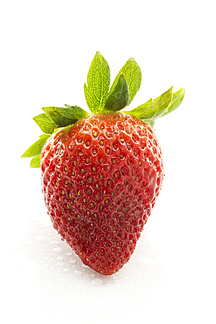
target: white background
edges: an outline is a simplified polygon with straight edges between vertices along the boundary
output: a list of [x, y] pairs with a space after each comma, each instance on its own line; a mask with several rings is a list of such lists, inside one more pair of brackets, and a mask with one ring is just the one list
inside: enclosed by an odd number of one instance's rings
[[[214, 0], [152, 1], [71, 1], [3, 1], [0, 6], [1, 49], [0, 54], [1, 152], [1, 262], [0, 266], [1, 290], [1, 323], [8, 323], [70, 323], [130, 323], [134, 321], [146, 323], [215, 323], [216, 278], [215, 251], [216, 244], [215, 175], [215, 94], [216, 90], [215, 9]], [[173, 85], [176, 92], [182, 86], [187, 91], [180, 109], [156, 122], [156, 133], [163, 150], [166, 175], [162, 191], [130, 262], [116, 276], [104, 277], [83, 266], [79, 260], [53, 229], [45, 209], [40, 188], [40, 170], [29, 168], [29, 160], [19, 158], [29, 145], [37, 139], [41, 131], [31, 118], [40, 113], [43, 106], [70, 104], [86, 108], [83, 87], [90, 63], [98, 49], [110, 64], [112, 80], [129, 57], [133, 56], [140, 66], [143, 74], [143, 85], [131, 105], [131, 109], [152, 97], [156, 97]]]

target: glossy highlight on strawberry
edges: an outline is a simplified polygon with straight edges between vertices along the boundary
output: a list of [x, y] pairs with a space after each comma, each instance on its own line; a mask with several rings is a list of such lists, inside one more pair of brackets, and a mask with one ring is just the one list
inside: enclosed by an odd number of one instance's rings
[[85, 98], [91, 114], [78, 106], [65, 105], [65, 107], [43, 107], [43, 113], [33, 118], [43, 132], [39, 139], [25, 151], [22, 157], [31, 157], [30, 167], [35, 168], [41, 168], [42, 191], [46, 207], [54, 228], [71, 247], [80, 258], [84, 264], [103, 275], [112, 275], [122, 268], [124, 264], [128, 262], [135, 249], [138, 240], [155, 204], [162, 186], [164, 175], [163, 160], [160, 146], [152, 128], [157, 118], [164, 116], [178, 108], [184, 97], [185, 92], [183, 88], [173, 93], [173, 86], [154, 100], [152, 98], [137, 107], [130, 110], [121, 110], [129, 105], [140, 88], [142, 76], [140, 68], [134, 59], [130, 58], [119, 72], [110, 88], [110, 72], [108, 63], [98, 51], [91, 64], [84, 87]]

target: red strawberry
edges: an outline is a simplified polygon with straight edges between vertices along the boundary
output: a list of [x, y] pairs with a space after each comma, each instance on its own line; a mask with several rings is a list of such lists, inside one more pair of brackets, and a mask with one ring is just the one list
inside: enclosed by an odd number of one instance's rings
[[41, 165], [43, 190], [46, 205], [54, 227], [75, 251], [84, 263], [100, 273], [107, 274], [112, 274], [120, 269], [129, 259], [134, 250], [137, 241], [159, 193], [163, 177], [163, 166], [160, 148], [153, 132], [149, 126], [136, 117], [119, 113], [99, 114], [78, 121], [72, 128], [60, 131], [53, 135], [47, 142], [42, 151], [42, 161]]
[[[31, 167], [38, 167], [41, 159], [42, 183], [42, 189], [45, 201], [53, 226], [62, 237], [75, 251], [83, 262], [96, 271], [105, 275], [111, 275], [120, 269], [129, 259], [135, 248], [137, 242], [159, 194], [161, 188], [164, 175], [161, 149], [153, 131], [149, 124], [153, 123], [155, 118], [166, 114], [177, 108], [184, 96], [184, 89], [172, 94], [172, 88], [154, 100], [151, 99], [146, 103], [128, 112], [117, 112], [130, 103], [139, 88], [141, 80], [139, 67], [132, 58], [128, 61], [117, 76], [109, 93], [109, 69], [107, 63], [100, 53], [97, 53], [92, 63], [88, 76], [88, 88], [85, 84], [85, 95], [89, 107], [95, 114], [88, 115], [84, 110], [76, 106], [66, 106], [66, 108], [48, 107], [44, 108], [45, 114], [38, 115], [34, 119], [43, 131], [52, 135], [44, 135], [24, 153], [23, 157], [32, 156]], [[92, 80], [92, 73], [101, 86], [97, 88]], [[131, 82], [130, 74], [135, 70], [133, 77], [136, 82]], [[103, 66], [102, 72], [98, 75], [99, 66]], [[60, 126], [64, 126], [60, 130], [54, 131]], [[128, 73], [128, 67], [134, 67]], [[104, 90], [107, 82], [108, 90]], [[105, 79], [101, 78], [105, 74]]]

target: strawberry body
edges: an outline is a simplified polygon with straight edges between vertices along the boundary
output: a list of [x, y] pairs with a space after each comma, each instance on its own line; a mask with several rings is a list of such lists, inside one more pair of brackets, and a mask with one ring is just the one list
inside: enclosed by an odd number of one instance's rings
[[42, 182], [42, 189], [46, 206], [54, 227], [61, 236], [74, 250], [83, 262], [96, 271], [105, 275], [110, 275], [116, 272], [128, 261], [134, 250], [137, 242], [158, 196], [164, 176], [161, 150], [154, 133], [148, 124], [133, 116], [122, 113], [102, 113], [89, 116], [76, 122], [73, 127], [67, 127], [55, 133], [48, 139], [43, 148], [41, 158]]

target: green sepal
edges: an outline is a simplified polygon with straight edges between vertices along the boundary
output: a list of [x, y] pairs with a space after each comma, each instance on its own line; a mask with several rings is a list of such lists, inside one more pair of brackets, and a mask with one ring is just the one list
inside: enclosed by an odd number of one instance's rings
[[77, 120], [84, 118], [88, 116], [88, 112], [83, 109], [80, 107], [76, 105], [72, 106], [70, 105], [64, 104], [65, 106], [68, 110], [67, 116], [68, 115], [70, 118], [69, 114], [71, 114], [71, 118], [73, 119], [73, 115]]
[[30, 163], [30, 167], [33, 168], [40, 168], [41, 162], [41, 154], [35, 156], [31, 159]]
[[173, 87], [172, 87], [155, 99], [153, 100], [151, 99], [145, 103], [130, 111], [126, 111], [124, 112], [135, 116], [141, 119], [148, 120], [154, 120], [164, 115], [167, 111], [170, 104], [172, 100], [172, 91]]
[[182, 88], [181, 89], [174, 93], [173, 92], [172, 100], [168, 108], [166, 113], [162, 116], [166, 115], [171, 112], [178, 108], [181, 103], [183, 100], [185, 94], [185, 90], [186, 89]]
[[60, 127], [69, 126], [67, 125], [73, 124], [78, 120], [87, 116], [88, 114], [86, 111], [81, 108], [77, 106], [72, 106], [66, 105], [66, 107], [57, 107], [53, 106], [49, 107], [43, 107], [42, 109], [56, 124]]
[[121, 74], [123, 73], [127, 82], [129, 90], [130, 99], [128, 103], [128, 105], [130, 104], [140, 87], [142, 79], [142, 74], [139, 66], [136, 61], [132, 58], [130, 58], [121, 69], [117, 75], [111, 87], [110, 92], [112, 92], [116, 86], [116, 84], [117, 84]]
[[110, 69], [108, 64], [104, 57], [102, 56], [100, 52], [96, 52], [89, 69], [87, 76], [87, 83], [88, 84], [84, 83], [84, 91], [87, 104], [89, 108], [92, 113], [96, 113], [100, 112], [103, 108], [105, 102], [108, 95], [110, 83]]
[[54, 131], [58, 126], [47, 114], [43, 113], [41, 113], [33, 118], [33, 119], [40, 128], [45, 134], [52, 134]]
[[117, 83], [114, 88], [114, 89], [109, 95], [105, 103], [105, 105], [103, 111], [117, 111], [122, 109], [127, 106], [130, 100], [129, 88], [127, 82], [123, 73], [121, 73]]
[[33, 157], [40, 154], [43, 147], [45, 143], [50, 136], [49, 134], [44, 134], [40, 136], [39, 140], [38, 140], [33, 144], [25, 151], [21, 157], [25, 158], [28, 157]]

